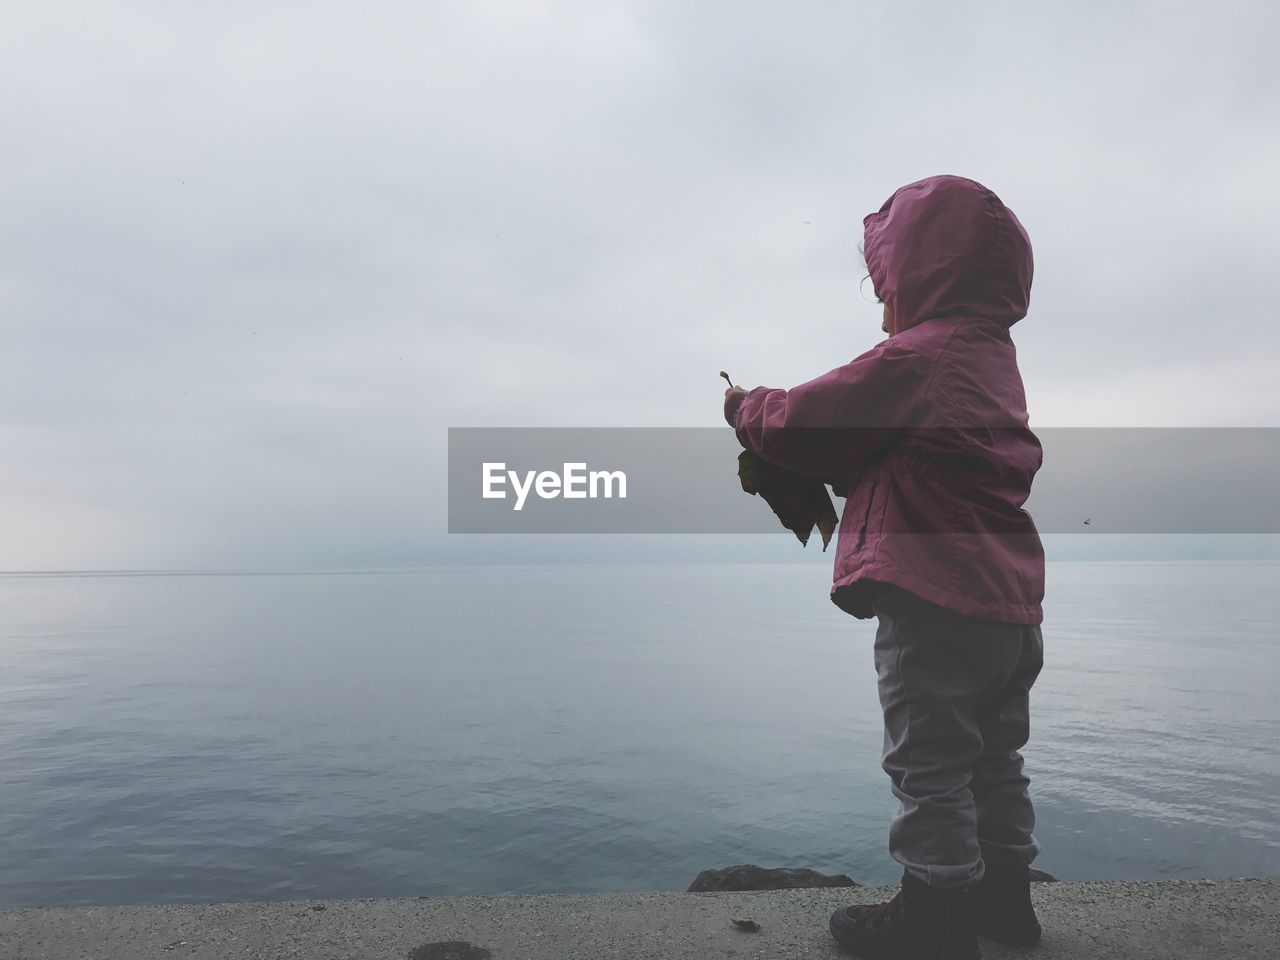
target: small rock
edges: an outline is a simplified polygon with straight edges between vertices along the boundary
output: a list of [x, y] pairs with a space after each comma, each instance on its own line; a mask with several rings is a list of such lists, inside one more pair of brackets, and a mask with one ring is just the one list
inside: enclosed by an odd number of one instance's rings
[[828, 887], [855, 887], [860, 885], [845, 875], [824, 875], [808, 868], [765, 868], [750, 864], [733, 866], [719, 870], [711, 869], [700, 872], [686, 892], [709, 892], [750, 891]]

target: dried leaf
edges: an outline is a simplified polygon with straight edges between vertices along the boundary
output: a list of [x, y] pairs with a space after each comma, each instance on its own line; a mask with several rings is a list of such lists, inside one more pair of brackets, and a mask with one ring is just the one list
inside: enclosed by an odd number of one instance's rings
[[741, 929], [747, 930], [752, 932], [756, 932], [760, 930], [760, 923], [750, 918], [731, 918], [732, 922]]
[[795, 533], [802, 545], [806, 545], [815, 526], [819, 529], [825, 551], [837, 526], [838, 519], [825, 485], [822, 481], [794, 473], [760, 458], [751, 452], [744, 449], [739, 456], [738, 475], [743, 491], [763, 498], [785, 527]]

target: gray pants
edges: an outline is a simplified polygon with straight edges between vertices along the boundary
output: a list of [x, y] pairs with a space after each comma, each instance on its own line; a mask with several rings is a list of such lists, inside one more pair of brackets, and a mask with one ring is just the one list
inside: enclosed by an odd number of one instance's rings
[[874, 608], [879, 620], [874, 649], [879, 693], [885, 721], [883, 764], [901, 806], [890, 828], [889, 854], [914, 875], [934, 887], [961, 887], [980, 881], [987, 863], [999, 859], [1029, 865], [1041, 849], [1032, 832], [1035, 820], [1020, 752], [1029, 737], [1029, 691], [1043, 666], [1043, 645], [1040, 627], [976, 620], [948, 611], [899, 588], [884, 584], [878, 585]]

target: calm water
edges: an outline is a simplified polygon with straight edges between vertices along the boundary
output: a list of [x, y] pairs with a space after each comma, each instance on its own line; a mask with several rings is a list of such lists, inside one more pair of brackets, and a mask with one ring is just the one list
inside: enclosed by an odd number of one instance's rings
[[[521, 567], [342, 576], [0, 577], [0, 905], [81, 905], [532, 892], [683, 890], [702, 868], [750, 862], [844, 872], [864, 883], [895, 883], [901, 871], [886, 855], [887, 826], [896, 806], [879, 763], [881, 725], [872, 660], [873, 623], [849, 619], [825, 600], [825, 566]], [[1050, 564], [1045, 670], [1032, 696], [1033, 736], [1026, 753], [1044, 852], [1036, 864], [1064, 879], [1157, 879], [1280, 874], [1280, 697], [1280, 567], [1271, 564]]]

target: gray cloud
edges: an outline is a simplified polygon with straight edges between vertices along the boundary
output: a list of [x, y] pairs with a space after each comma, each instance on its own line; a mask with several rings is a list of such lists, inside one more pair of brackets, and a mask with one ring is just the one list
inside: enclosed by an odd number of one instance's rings
[[0, 569], [43, 567], [349, 565], [443, 557], [446, 426], [714, 425], [721, 367], [745, 383], [794, 384], [847, 360], [879, 339], [877, 309], [858, 298], [860, 220], [901, 183], [945, 170], [983, 179], [1018, 212], [1036, 244], [1037, 272], [1031, 314], [1015, 331], [1036, 425], [1277, 425], [1280, 403], [1271, 378], [1280, 353], [1270, 291], [1280, 200], [1268, 176], [1280, 143], [1269, 113], [1280, 81], [1268, 44], [1280, 20], [1270, 4], [984, 5], [982, 14], [945, 4], [381, 4], [371, 7], [282, 3], [169, 8], [125, 2], [32, 4], [7, 12], [0, 38], [0, 203]]

